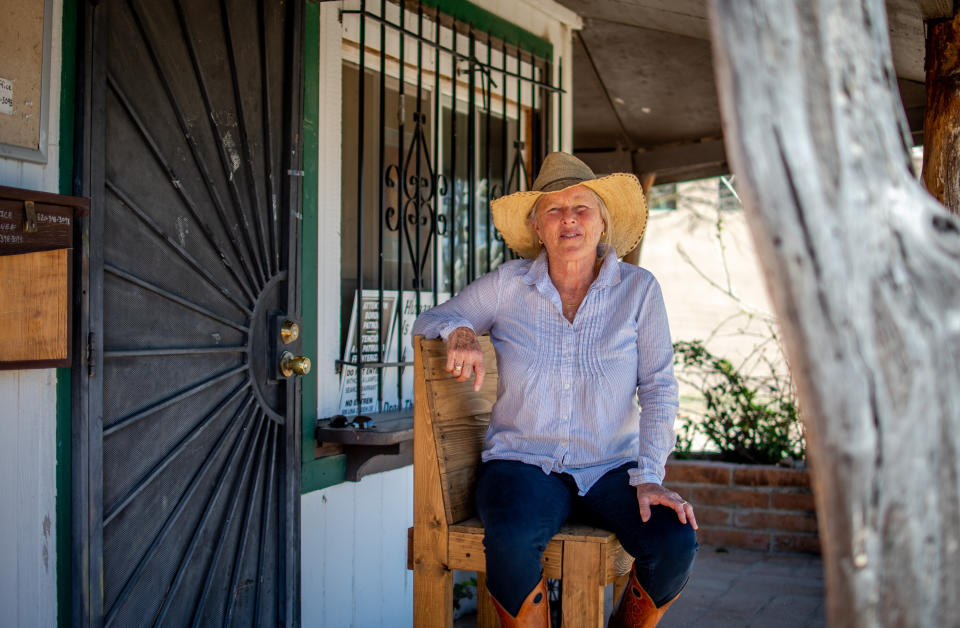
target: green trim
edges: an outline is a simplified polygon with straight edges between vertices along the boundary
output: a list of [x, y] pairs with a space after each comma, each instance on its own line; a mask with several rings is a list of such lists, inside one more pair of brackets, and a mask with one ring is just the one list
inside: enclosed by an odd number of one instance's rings
[[[72, 371], [68, 368], [59, 368], [56, 372], [56, 470], [55, 474], [56, 492], [55, 504], [56, 536], [57, 626], [64, 627], [70, 626], [72, 610], [72, 447]], [[59, 141], [58, 186], [60, 194], [73, 195], [75, 124], [76, 66], [77, 44], [78, 0], [63, 0], [62, 11], [60, 116]]]
[[318, 490], [344, 482], [346, 469], [346, 454], [337, 454], [316, 459], [302, 466], [301, 471], [302, 494]]
[[63, 0], [62, 35], [61, 34], [62, 56], [60, 103], [59, 165], [59, 190], [61, 194], [73, 195], [73, 172], [75, 127], [76, 58], [77, 0]]
[[[315, 350], [318, 340], [317, 326], [318, 280], [318, 244], [317, 240], [318, 210], [319, 100], [320, 3], [310, 0], [305, 5], [305, 28], [303, 120], [303, 167], [301, 251], [302, 345], [306, 355], [317, 365]], [[345, 478], [345, 456], [337, 455], [318, 459], [314, 458], [317, 411], [318, 370], [316, 366], [310, 373], [302, 378], [301, 414], [302, 420], [301, 492], [305, 493], [342, 482]]]
[[516, 45], [548, 61], [553, 61], [553, 46], [549, 41], [538, 36], [470, 2], [463, 0], [423, 0], [423, 4], [437, 9], [441, 12], [489, 33], [511, 44]]

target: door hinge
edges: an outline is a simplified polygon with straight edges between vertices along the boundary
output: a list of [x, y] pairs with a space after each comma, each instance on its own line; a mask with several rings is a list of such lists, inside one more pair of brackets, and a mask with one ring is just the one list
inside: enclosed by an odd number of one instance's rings
[[93, 377], [95, 370], [94, 366], [95, 364], [95, 354], [94, 339], [95, 337], [93, 332], [89, 332], [88, 334], [86, 350], [86, 355], [85, 353], [87, 368], [89, 377]]

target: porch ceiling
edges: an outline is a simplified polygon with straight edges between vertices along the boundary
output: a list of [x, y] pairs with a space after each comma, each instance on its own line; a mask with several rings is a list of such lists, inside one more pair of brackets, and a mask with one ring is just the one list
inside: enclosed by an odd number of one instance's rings
[[[583, 17], [584, 27], [574, 40], [574, 151], [598, 172], [623, 171], [656, 172], [658, 183], [699, 178], [729, 172], [722, 144], [722, 134], [712, 65], [706, 0], [557, 0]], [[924, 100], [924, 20], [949, 17], [953, 0], [887, 0], [888, 21], [894, 63], [901, 94], [915, 143], [921, 143]]]

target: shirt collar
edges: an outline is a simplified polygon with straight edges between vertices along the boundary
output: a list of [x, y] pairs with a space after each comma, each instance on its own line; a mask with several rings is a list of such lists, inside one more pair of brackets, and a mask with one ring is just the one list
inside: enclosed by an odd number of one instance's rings
[[545, 276], [549, 280], [547, 257], [545, 249], [541, 249], [539, 255], [531, 261], [530, 266], [527, 272], [523, 277], [523, 281], [529, 285], [539, 284]]
[[620, 264], [615, 253], [614, 247], [608, 246], [604, 254], [602, 264], [595, 283], [599, 286], [603, 287], [616, 285], [620, 282], [621, 278]]
[[[619, 263], [613, 247], [608, 247], [603, 256], [603, 261], [595, 283], [599, 288], [618, 284], [621, 280]], [[544, 248], [532, 262], [528, 271], [523, 277], [523, 281], [529, 285], [536, 285], [542, 288], [550, 281], [546, 250]]]

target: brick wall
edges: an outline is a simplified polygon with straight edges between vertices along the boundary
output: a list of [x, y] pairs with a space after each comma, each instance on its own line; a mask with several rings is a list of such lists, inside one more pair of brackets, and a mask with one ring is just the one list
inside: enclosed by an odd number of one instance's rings
[[679, 493], [694, 506], [699, 527], [698, 538], [700, 543], [718, 546], [729, 546], [774, 552], [820, 554], [814, 503], [807, 471], [786, 468], [699, 461], [671, 461], [667, 463], [665, 485]]

